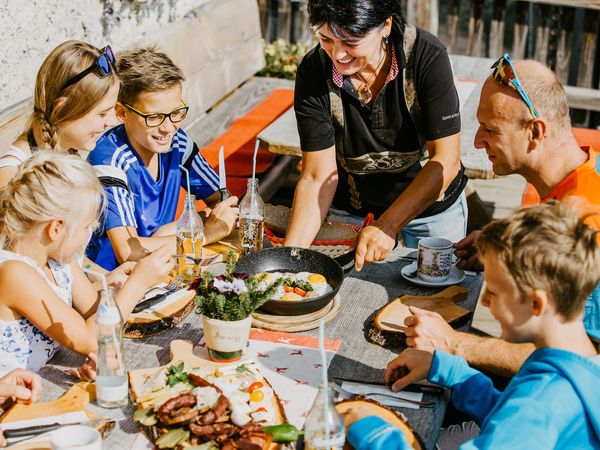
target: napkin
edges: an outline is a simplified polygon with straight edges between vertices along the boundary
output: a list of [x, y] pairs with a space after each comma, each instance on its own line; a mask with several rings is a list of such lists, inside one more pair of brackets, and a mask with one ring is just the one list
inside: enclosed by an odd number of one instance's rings
[[[341, 387], [345, 390], [357, 395], [363, 395], [382, 404], [387, 406], [408, 408], [415, 409], [419, 409], [421, 406], [401, 400], [404, 399], [418, 401], [422, 401], [423, 394], [421, 393], [403, 391], [393, 392], [389, 387], [380, 385], [359, 383], [355, 382], [344, 381]], [[396, 400], [386, 396], [372, 395], [365, 395], [367, 393], [371, 394], [378, 393], [394, 396]]]

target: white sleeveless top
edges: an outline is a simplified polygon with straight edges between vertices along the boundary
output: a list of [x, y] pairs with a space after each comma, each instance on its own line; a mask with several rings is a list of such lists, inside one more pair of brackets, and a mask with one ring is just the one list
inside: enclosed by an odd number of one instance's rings
[[21, 149], [13, 145], [12, 145], [6, 150], [0, 152], [0, 168], [7, 167], [17, 167], [21, 165], [29, 157]]
[[[24, 368], [35, 372], [39, 371], [54, 354], [60, 345], [40, 330], [23, 316], [20, 320], [0, 320], [0, 377], [16, 368]], [[15, 253], [0, 249], [0, 264], [10, 260], [16, 260], [21, 261], [33, 267], [63, 301], [70, 306], [72, 305], [72, 276], [70, 267], [49, 259], [48, 263], [57, 284], [52, 283], [45, 274], [32, 259]]]

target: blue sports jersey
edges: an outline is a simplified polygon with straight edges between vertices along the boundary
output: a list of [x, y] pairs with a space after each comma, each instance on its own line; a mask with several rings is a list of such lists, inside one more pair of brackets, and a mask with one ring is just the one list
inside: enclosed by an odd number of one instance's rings
[[204, 199], [218, 190], [218, 176], [199, 152], [198, 148], [182, 129], [178, 130], [173, 139], [170, 152], [159, 155], [159, 175], [157, 181], [150, 175], [141, 159], [127, 138], [124, 125], [120, 125], [105, 133], [97, 143], [95, 149], [89, 155], [88, 160], [95, 168], [104, 186], [107, 197], [107, 204], [102, 223], [87, 247], [86, 254], [90, 260], [110, 271], [119, 265], [106, 231], [118, 227], [135, 227], [139, 237], [150, 237], [159, 227], [174, 221], [181, 186], [186, 187], [186, 179], [178, 165], [182, 164], [189, 170], [192, 195], [199, 199]]

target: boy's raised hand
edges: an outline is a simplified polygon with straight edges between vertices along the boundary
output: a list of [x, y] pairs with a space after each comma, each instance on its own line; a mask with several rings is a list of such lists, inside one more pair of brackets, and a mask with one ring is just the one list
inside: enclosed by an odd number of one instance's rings
[[231, 234], [238, 218], [239, 214], [239, 208], [237, 207], [238, 199], [236, 196], [232, 196], [217, 204], [212, 210], [206, 221], [204, 229], [204, 245], [215, 242]]
[[410, 384], [427, 378], [433, 359], [433, 351], [418, 350], [412, 348], [408, 348], [401, 353], [398, 357], [388, 363], [385, 373], [385, 382], [389, 384], [393, 383], [391, 387], [392, 391], [397, 392]]

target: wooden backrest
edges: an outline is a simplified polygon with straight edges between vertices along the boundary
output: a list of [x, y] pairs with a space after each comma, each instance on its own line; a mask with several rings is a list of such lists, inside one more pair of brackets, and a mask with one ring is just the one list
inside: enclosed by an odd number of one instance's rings
[[[183, 95], [191, 110], [183, 126], [190, 126], [199, 119], [212, 107], [265, 65], [257, 0], [211, 0], [191, 11], [181, 20], [147, 36], [142, 37], [137, 43], [144, 45], [156, 43], [183, 71], [186, 78]], [[6, 149], [24, 129], [31, 113], [33, 99], [29, 98], [0, 111], [0, 150]], [[115, 51], [120, 49], [115, 45]]]

